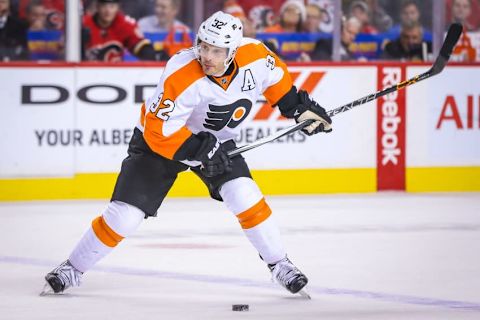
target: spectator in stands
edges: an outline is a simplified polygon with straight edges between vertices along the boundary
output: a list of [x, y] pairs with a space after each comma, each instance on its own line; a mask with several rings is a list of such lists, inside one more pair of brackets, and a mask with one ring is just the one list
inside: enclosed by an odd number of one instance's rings
[[155, 45], [161, 48], [168, 54], [160, 60], [164, 60], [167, 56], [171, 56], [180, 50], [191, 47], [193, 42], [189, 34], [191, 30], [187, 25], [176, 19], [181, 6], [181, 0], [155, 0], [155, 14], [143, 18], [139, 20], [139, 27], [142, 32], [147, 33], [168, 33], [164, 41]]
[[29, 23], [28, 42], [28, 46], [31, 60], [60, 60], [64, 59], [65, 49], [64, 45], [65, 41], [63, 31], [56, 28], [60, 26], [63, 27], [63, 20], [58, 24], [49, 23], [48, 18], [48, 11], [42, 0], [32, 0], [25, 9], [26, 16]]
[[47, 14], [46, 9], [41, 0], [32, 0], [26, 8], [26, 15], [29, 25], [29, 31], [40, 31], [47, 30]]
[[386, 12], [383, 6], [379, 2], [382, 0], [365, 0], [368, 6], [371, 10], [370, 17], [372, 25], [376, 28], [378, 32], [384, 32], [390, 29], [393, 24], [393, 20], [391, 16]]
[[265, 29], [264, 32], [277, 33], [290, 33], [301, 32], [303, 29], [303, 24], [306, 18], [306, 11], [305, 6], [302, 1], [298, 0], [288, 0], [280, 7], [280, 13], [279, 22], [273, 26]]
[[[275, 15], [277, 15], [279, 11], [285, 0], [236, 0], [241, 7], [244, 11], [246, 16], [250, 18], [255, 24], [255, 21], [252, 16], [254, 10], [258, 12], [267, 7], [272, 10]], [[204, 0], [204, 12], [205, 16], [208, 16], [219, 10], [224, 4], [225, 0]], [[257, 10], [260, 8], [261, 10]], [[194, 0], [192, 1], [198, 1]]]
[[27, 24], [23, 21], [11, 15], [10, 10], [10, 0], [0, 0], [0, 61], [26, 60], [28, 59], [27, 40]]
[[321, 32], [320, 26], [323, 19], [323, 13], [321, 8], [315, 3], [311, 3], [306, 6], [306, 18], [304, 26], [304, 30], [307, 32], [312, 33], [317, 33]]
[[[356, 17], [352, 16], [351, 17], [342, 19], [341, 35], [340, 60], [345, 61], [352, 60], [353, 56], [349, 48], [354, 41], [357, 35], [361, 31], [362, 24]], [[310, 54], [311, 60], [332, 60], [333, 47], [333, 43], [331, 38], [326, 39], [321, 39], [317, 41], [314, 49], [312, 53]]]
[[238, 2], [237, 0], [224, 0], [223, 5], [222, 11], [231, 15], [238, 18], [242, 17], [245, 17], [245, 13], [242, 7]]
[[360, 32], [368, 34], [377, 34], [378, 30], [374, 27], [371, 21], [371, 11], [369, 5], [364, 1], [360, 0], [356, 0], [351, 3], [349, 10], [349, 15], [356, 17], [360, 21], [362, 26]]
[[400, 23], [392, 27], [388, 32], [391, 36], [397, 37], [400, 35], [401, 25], [410, 25], [416, 23], [420, 23], [420, 19], [421, 13], [418, 4], [416, 0], [402, 0], [400, 8]]
[[157, 60], [156, 54], [149, 40], [145, 39], [134, 20], [122, 14], [119, 10], [119, 0], [97, 0], [97, 6], [95, 15], [85, 15], [83, 21], [84, 32], [82, 32], [83, 54], [83, 59], [94, 61], [121, 61], [123, 58], [124, 48], [126, 48], [139, 59], [144, 60]]
[[413, 61], [422, 61], [427, 59], [426, 54], [432, 53], [432, 46], [430, 42], [423, 42], [423, 27], [417, 22], [414, 23], [403, 25], [398, 39], [387, 43], [381, 56], [382, 59], [390, 60]]
[[333, 31], [334, 25], [334, 21], [333, 17], [334, 13], [334, 5], [333, 0], [308, 0], [307, 3], [309, 4], [313, 4], [319, 7], [322, 13], [322, 15], [321, 13], [322, 19], [320, 23], [320, 31], [326, 33], [332, 33]]
[[[238, 0], [239, 3], [245, 11], [246, 15], [249, 16], [252, 10], [259, 6], [268, 6], [272, 9], [275, 14], [278, 14], [281, 10], [281, 6], [287, 1], [285, 0]], [[303, 0], [300, 1], [303, 2]]]
[[457, 22], [462, 24], [464, 28], [468, 31], [474, 30], [475, 29], [470, 23], [468, 20], [469, 19], [472, 12], [472, 5], [471, 0], [453, 0], [452, 5], [452, 22]]
[[172, 28], [176, 32], [190, 32], [190, 28], [185, 24], [178, 20], [176, 18], [179, 12], [181, 5], [181, 0], [156, 0], [155, 5], [154, 12], [155, 14], [140, 19], [138, 23], [140, 30], [145, 33], [157, 33], [168, 32], [172, 31]]
[[272, 7], [264, 5], [260, 5], [252, 8], [249, 12], [248, 17], [250, 21], [252, 21], [254, 27], [256, 31], [261, 32], [265, 29], [270, 27], [274, 25], [274, 12]]
[[480, 26], [480, 0], [466, 1], [446, 0], [446, 19], [447, 23], [446, 26], [448, 29], [449, 23], [454, 22], [459, 22], [463, 24], [464, 30], [471, 31], [478, 30]]
[[46, 29], [51, 30], [64, 30], [65, 9], [65, 5], [66, 1], [62, 0], [18, 0], [19, 12], [21, 17], [25, 17], [26, 20], [28, 16], [28, 7], [34, 2], [39, 5], [43, 5], [43, 11], [45, 15], [45, 24]]
[[401, 5], [400, 16], [400, 21], [402, 25], [414, 24], [415, 23], [420, 23], [420, 18], [421, 14], [416, 0], [404, 0]]
[[[242, 7], [238, 5], [238, 3], [234, 0], [229, 0], [224, 3], [223, 11], [236, 17], [239, 18], [242, 23], [243, 27], [243, 37], [256, 38], [257, 31], [255, 27], [253, 22], [246, 17]], [[262, 40], [263, 44], [278, 56], [281, 56], [281, 54], [278, 50], [278, 46], [272, 41], [266, 40]]]

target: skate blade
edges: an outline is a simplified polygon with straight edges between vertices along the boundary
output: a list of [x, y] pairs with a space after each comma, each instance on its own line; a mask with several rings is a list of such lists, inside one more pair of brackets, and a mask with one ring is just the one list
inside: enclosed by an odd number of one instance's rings
[[40, 296], [42, 296], [53, 295], [54, 293], [53, 289], [52, 289], [48, 283], [46, 283], [43, 288], [39, 295]]
[[302, 297], [306, 299], [311, 300], [311, 297], [309, 293], [304, 289], [301, 290], [297, 293]]

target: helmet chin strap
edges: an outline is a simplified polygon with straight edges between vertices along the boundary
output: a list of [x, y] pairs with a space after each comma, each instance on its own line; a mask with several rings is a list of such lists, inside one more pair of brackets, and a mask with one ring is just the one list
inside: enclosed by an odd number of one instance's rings
[[233, 62], [237, 49], [235, 49], [235, 50], [230, 57], [225, 60], [224, 63], [224, 67], [225, 67], [221, 74], [219, 76], [223, 75], [227, 70], [231, 63]]

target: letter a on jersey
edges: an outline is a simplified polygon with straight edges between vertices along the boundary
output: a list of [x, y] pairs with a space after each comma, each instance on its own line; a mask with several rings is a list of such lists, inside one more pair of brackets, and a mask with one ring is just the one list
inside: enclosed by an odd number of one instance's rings
[[255, 88], [255, 82], [252, 73], [250, 69], [246, 69], [244, 73], [244, 80], [242, 88], [242, 91], [247, 91], [251, 90]]

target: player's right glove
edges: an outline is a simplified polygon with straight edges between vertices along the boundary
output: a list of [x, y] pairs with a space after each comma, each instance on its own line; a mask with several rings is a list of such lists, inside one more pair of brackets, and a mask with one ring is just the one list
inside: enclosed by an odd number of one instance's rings
[[226, 148], [218, 140], [214, 135], [208, 132], [201, 131], [196, 135], [201, 141], [200, 147], [192, 158], [187, 160], [196, 160], [201, 162], [202, 166], [201, 170], [206, 177], [211, 177], [219, 175], [232, 170], [232, 163], [230, 158], [228, 157]]
[[321, 132], [325, 132], [327, 133], [332, 131], [331, 125], [332, 121], [326, 112], [326, 110], [322, 107], [315, 101], [311, 99], [306, 91], [302, 90], [298, 91], [299, 103], [296, 108], [293, 115], [297, 123], [310, 119], [315, 121], [301, 131], [308, 135], [312, 135]]

